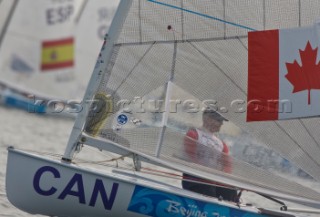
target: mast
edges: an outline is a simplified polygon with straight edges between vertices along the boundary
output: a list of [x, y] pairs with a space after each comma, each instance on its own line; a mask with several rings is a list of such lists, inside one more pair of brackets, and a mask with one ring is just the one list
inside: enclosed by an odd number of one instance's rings
[[97, 89], [100, 80], [103, 76], [103, 70], [105, 69], [111, 58], [114, 45], [118, 38], [121, 31], [122, 25], [127, 15], [133, 0], [121, 0], [119, 6], [115, 15], [108, 34], [105, 39], [105, 43], [107, 41], [103, 46], [101, 50], [100, 56], [94, 70], [85, 93], [82, 103], [82, 111], [78, 114], [73, 128], [71, 133], [65, 153], [62, 159], [66, 161], [71, 161], [74, 153], [80, 141], [81, 134], [83, 129], [86, 118], [90, 108], [95, 91]]
[[[19, 1], [20, 0], [12, 0], [14, 1], [10, 3], [13, 5], [11, 5], [8, 16], [7, 15], [5, 22], [4, 20], [4, 25], [1, 32], [0, 33], [0, 48], [1, 50], [1, 46], [4, 39], [4, 37], [7, 31], [9, 25], [13, 16], [15, 10]], [[1, 6], [2, 5], [6, 3], [3, 1], [0, 2]]]
[[78, 13], [77, 14], [74, 21], [75, 21], [75, 24], [78, 24], [83, 14], [84, 10], [88, 3], [88, 0], [85, 0], [83, 1]]

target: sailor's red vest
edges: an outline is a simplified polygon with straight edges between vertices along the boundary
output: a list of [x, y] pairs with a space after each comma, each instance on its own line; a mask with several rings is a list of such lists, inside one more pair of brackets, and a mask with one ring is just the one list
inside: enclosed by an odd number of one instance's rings
[[213, 166], [219, 170], [224, 170], [224, 166], [221, 160], [222, 155], [228, 154], [229, 150], [226, 144], [220, 139], [213, 134], [205, 132], [199, 129], [193, 129], [188, 131], [187, 136], [185, 140], [185, 150], [189, 158], [196, 163], [206, 166]]

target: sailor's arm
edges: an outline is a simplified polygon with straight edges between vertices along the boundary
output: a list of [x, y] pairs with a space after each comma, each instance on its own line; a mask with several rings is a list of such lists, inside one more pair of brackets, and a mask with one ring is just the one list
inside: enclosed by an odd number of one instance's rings
[[189, 159], [193, 161], [195, 163], [199, 163], [199, 160], [197, 154], [197, 148], [198, 134], [196, 130], [194, 129], [190, 129], [186, 134], [184, 140], [184, 149]]
[[229, 155], [229, 149], [227, 145], [223, 142], [223, 147], [224, 145], [223, 149], [222, 162], [221, 162], [223, 165], [223, 171], [227, 173], [231, 173], [232, 171], [232, 160], [230, 156]]

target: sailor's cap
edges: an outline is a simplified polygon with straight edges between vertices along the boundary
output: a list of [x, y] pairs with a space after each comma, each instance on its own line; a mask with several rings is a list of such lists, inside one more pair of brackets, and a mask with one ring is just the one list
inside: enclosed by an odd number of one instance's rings
[[204, 116], [212, 118], [218, 121], [227, 121], [229, 120], [223, 117], [223, 116], [216, 111], [212, 110], [214, 109], [207, 108], [203, 111], [203, 115], [206, 115]]

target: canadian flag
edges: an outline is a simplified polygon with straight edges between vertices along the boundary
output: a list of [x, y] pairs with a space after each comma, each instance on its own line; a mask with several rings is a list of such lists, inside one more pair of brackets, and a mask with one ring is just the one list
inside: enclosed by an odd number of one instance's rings
[[319, 51], [320, 34], [318, 32], [318, 25], [308, 27], [289, 29], [249, 32], [248, 37], [248, 44], [249, 48], [248, 57], [248, 94], [247, 121], [278, 120], [305, 117], [316, 116], [320, 115], [320, 68], [318, 51]]

